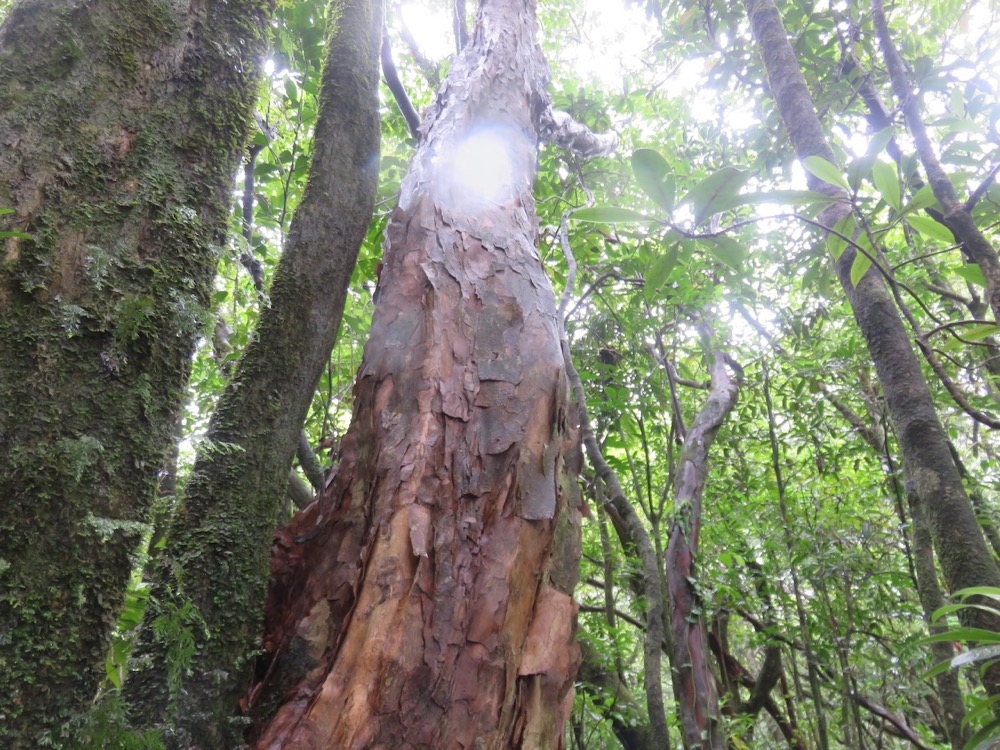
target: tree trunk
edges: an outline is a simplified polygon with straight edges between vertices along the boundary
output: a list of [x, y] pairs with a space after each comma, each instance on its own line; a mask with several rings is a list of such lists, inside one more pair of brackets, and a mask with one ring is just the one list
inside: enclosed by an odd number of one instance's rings
[[996, 250], [982, 232], [973, 218], [971, 208], [959, 199], [951, 179], [939, 161], [922, 118], [920, 99], [910, 86], [908, 68], [893, 41], [885, 15], [882, 0], [871, 0], [872, 18], [892, 85], [909, 131], [935, 197], [941, 207], [946, 223], [965, 252], [980, 268], [983, 274], [990, 306], [996, 319], [1000, 321], [1000, 259]]
[[539, 117], [546, 108], [546, 66], [535, 41], [534, 1], [484, 0], [478, 11], [476, 28], [425, 119], [424, 134], [391, 221], [371, 333], [356, 384], [354, 418], [342, 444], [338, 474], [321, 497], [281, 533], [272, 558], [272, 586], [267, 603], [264, 678], [247, 697], [266, 720], [252, 745], [258, 748], [560, 747], [579, 655], [573, 636], [576, 605], [572, 599], [579, 558], [578, 488], [574, 477], [581, 460], [559, 342], [560, 327], [550, 286], [534, 245], [536, 233], [532, 188]]
[[[934, 635], [946, 631], [946, 625], [933, 620], [933, 613], [947, 604], [938, 583], [938, 573], [935, 566], [930, 531], [925, 516], [925, 507], [911, 491], [908, 496], [912, 527], [913, 545], [918, 585], [918, 593], [930, 634]], [[935, 675], [934, 680], [943, 713], [943, 727], [953, 750], [962, 750], [971, 735], [969, 728], [965, 726], [964, 721], [966, 715], [959, 680], [959, 672], [955, 669], [948, 669]], [[929, 645], [935, 665], [950, 660], [954, 655], [954, 645], [949, 642], [936, 642]]]
[[670, 594], [671, 666], [675, 673], [675, 689], [684, 747], [688, 749], [703, 748], [723, 750], [727, 744], [709, 661], [704, 618], [700, 613], [695, 590], [695, 560], [699, 541], [702, 510], [702, 495], [707, 474], [708, 452], [721, 425], [735, 405], [738, 394], [738, 384], [728, 376], [724, 355], [714, 351], [714, 361], [710, 367], [711, 384], [708, 398], [687, 433], [675, 483], [674, 520], [671, 527], [665, 561], [667, 585]]
[[127, 0], [21, 0], [0, 29], [0, 208], [14, 209], [1, 226], [29, 235], [5, 240], [0, 255], [0, 530], [0, 746], [18, 748], [60, 742], [65, 723], [89, 704], [103, 674], [106, 649], [146, 523], [190, 368], [190, 356], [211, 300], [212, 282], [229, 214], [232, 180], [248, 129], [270, 0], [141, 3]]
[[[878, 270], [873, 267], [855, 285], [850, 278], [855, 251], [849, 246], [835, 263], [837, 271], [876, 368], [899, 442], [908, 489], [912, 488], [924, 508], [947, 585], [953, 591], [974, 586], [1000, 586], [1000, 572], [985, 540], [950, 452], [926, 382], [895, 305]], [[777, 9], [771, 0], [744, 0], [748, 15], [768, 73], [772, 92], [799, 159], [816, 155], [835, 164], [835, 157], [828, 144]], [[811, 186], [837, 199], [819, 218], [829, 228], [852, 211], [846, 191], [812, 177]], [[961, 615], [966, 625], [1000, 632], [1000, 618], [982, 609], [966, 608]], [[1000, 694], [1000, 664], [988, 669], [985, 680], [989, 693]]]
[[[131, 677], [125, 689], [133, 717], [144, 727], [175, 726], [174, 745], [216, 748], [237, 744], [242, 728], [226, 729], [250, 680], [250, 656], [259, 642], [267, 583], [268, 552], [309, 404], [336, 338], [350, 277], [373, 212], [379, 161], [378, 68], [382, 23], [381, 2], [349, 0], [332, 8], [312, 163], [305, 192], [293, 219], [288, 240], [257, 329], [215, 411], [167, 541], [138, 654], [147, 667]], [[168, 685], [169, 639], [154, 636], [156, 620], [191, 601], [201, 619], [196, 654], [178, 683]]]

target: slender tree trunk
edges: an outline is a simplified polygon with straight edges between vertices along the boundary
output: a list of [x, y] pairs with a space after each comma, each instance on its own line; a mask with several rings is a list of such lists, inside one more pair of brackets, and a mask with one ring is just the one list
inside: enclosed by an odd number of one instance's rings
[[[580, 652], [573, 639], [576, 606], [572, 599], [579, 558], [578, 489], [575, 476], [581, 461], [560, 346], [560, 327], [550, 286], [536, 252], [533, 183], [539, 116], [546, 108], [546, 66], [535, 41], [534, 3], [529, 0], [483, 0], [472, 39], [457, 59], [424, 123], [424, 133], [391, 221], [371, 332], [357, 381], [353, 422], [343, 442], [337, 476], [319, 500], [282, 532], [272, 557], [272, 585], [266, 610], [264, 681], [247, 696], [262, 714], [271, 714], [253, 743], [256, 748], [483, 747], [560, 748]], [[488, 151], [474, 150], [485, 137]]]
[[728, 375], [723, 354], [716, 352], [710, 369], [711, 385], [708, 398], [687, 432], [679, 466], [679, 475], [675, 483], [675, 519], [671, 527], [666, 555], [666, 580], [670, 595], [671, 649], [671, 664], [676, 676], [677, 700], [685, 749], [706, 748], [723, 750], [727, 744], [708, 658], [707, 636], [703, 616], [697, 615], [694, 562], [698, 547], [702, 512], [702, 495], [707, 474], [708, 451], [720, 427], [734, 406], [738, 395], [738, 385]]
[[[138, 654], [146, 669], [133, 675], [125, 688], [132, 714], [141, 727], [175, 726], [174, 745], [218, 748], [238, 744], [238, 734], [226, 728], [250, 679], [250, 657], [260, 637], [267, 578], [268, 552], [309, 404], [335, 340], [357, 252], [372, 218], [379, 162], [378, 69], [382, 22], [381, 1], [349, 0], [332, 4], [313, 157], [306, 189], [292, 222], [288, 240], [254, 338], [243, 354], [209, 424], [205, 447], [200, 451], [167, 542]], [[155, 636], [157, 620], [189, 602], [198, 609], [197, 652], [179, 682], [168, 686], [169, 639]]]
[[639, 515], [626, 496], [616, 473], [603, 457], [587, 412], [586, 397], [582, 381], [571, 360], [568, 343], [564, 338], [563, 354], [572, 389], [579, 405], [583, 445], [595, 472], [607, 489], [607, 506], [624, 548], [634, 550], [639, 560], [642, 572], [642, 588], [638, 595], [646, 598], [645, 631], [643, 641], [643, 662], [647, 709], [654, 745], [669, 750], [670, 742], [662, 690], [661, 657], [665, 642], [669, 642], [659, 562], [650, 536]]
[[[878, 270], [872, 267], [856, 285], [850, 279], [855, 250], [848, 247], [836, 262], [836, 269], [874, 363], [900, 445], [907, 484], [924, 506], [939, 560], [949, 587], [952, 591], [973, 586], [1000, 586], [1000, 572], [983, 536], [952, 457], [929, 390], [897, 310]], [[835, 164], [835, 157], [827, 142], [777, 9], [771, 0], [744, 0], [755, 38], [766, 66], [772, 91], [798, 157], [818, 156]], [[826, 227], [833, 227], [852, 210], [844, 190], [812, 178], [813, 187], [837, 199], [819, 218]], [[1000, 618], [986, 611], [972, 608], [963, 611], [963, 621], [968, 625], [1000, 632]], [[1000, 665], [990, 669], [985, 678], [990, 694], [1000, 694]]]
[[88, 705], [103, 674], [106, 648], [123, 596], [170, 443], [190, 365], [190, 355], [211, 303], [211, 286], [229, 214], [232, 180], [248, 129], [270, 0], [135, 2], [131, 0], [23, 0], [12, 8], [0, 31], [0, 208], [13, 208], [3, 227], [29, 235], [5, 240], [0, 255], [0, 605], [0, 746], [39, 748], [45, 738], [59, 745], [64, 723]]

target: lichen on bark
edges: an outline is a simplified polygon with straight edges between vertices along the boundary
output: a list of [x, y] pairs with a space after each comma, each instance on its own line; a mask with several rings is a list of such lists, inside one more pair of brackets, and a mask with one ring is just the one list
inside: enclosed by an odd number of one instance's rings
[[0, 466], [0, 587], [0, 665], [6, 688], [0, 692], [0, 745], [17, 748], [60, 739], [68, 722], [87, 706], [103, 673], [105, 650], [123, 596], [188, 373], [190, 354], [210, 299], [211, 284], [228, 215], [230, 183], [249, 120], [269, 0], [191, 5], [185, 2], [136, 3], [124, 0], [24, 0], [11, 10], [0, 31], [0, 206], [14, 209], [2, 226], [29, 235], [5, 240], [0, 251], [0, 444], [5, 460]]

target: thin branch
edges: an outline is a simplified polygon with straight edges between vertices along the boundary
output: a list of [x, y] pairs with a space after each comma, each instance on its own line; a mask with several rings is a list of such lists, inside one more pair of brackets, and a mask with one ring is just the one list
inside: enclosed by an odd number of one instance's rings
[[878, 717], [888, 722], [901, 734], [898, 735], [909, 741], [912, 745], [920, 750], [932, 750], [928, 745], [924, 744], [919, 736], [901, 719], [891, 712], [884, 708], [855, 693], [852, 696], [856, 703]]
[[466, 5], [465, 0], [454, 0], [453, 9], [453, 24], [457, 50], [459, 53], [465, 47], [468, 41], [468, 32], [466, 14]]
[[1000, 164], [994, 166], [982, 182], [973, 192], [965, 203], [965, 210], [971, 212], [994, 180], [998, 171], [1000, 171]]
[[383, 39], [381, 51], [381, 62], [384, 79], [393, 96], [395, 101], [407, 123], [411, 136], [419, 141], [420, 134], [419, 130], [421, 123], [420, 118], [413, 106], [399, 76], [392, 56], [391, 43], [387, 26], [383, 26]]

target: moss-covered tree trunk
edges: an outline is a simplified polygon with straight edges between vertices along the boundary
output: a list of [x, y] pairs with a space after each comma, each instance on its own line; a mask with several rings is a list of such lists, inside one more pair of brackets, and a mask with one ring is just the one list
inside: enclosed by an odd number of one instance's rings
[[191, 352], [210, 301], [211, 284], [227, 222], [232, 180], [247, 130], [270, 0], [136, 2], [132, 0], [21, 0], [0, 28], [0, 207], [13, 209], [0, 226], [31, 236], [4, 240], [0, 251], [0, 579], [0, 746], [37, 748], [91, 701], [101, 676], [108, 636], [115, 622], [166, 451], [188, 373]]
[[343, 442], [337, 476], [319, 500], [282, 532], [272, 562], [274, 578], [266, 610], [266, 663], [249, 698], [263, 722], [254, 744], [260, 748], [560, 748], [579, 654], [573, 638], [575, 607], [572, 597], [579, 557], [578, 490], [574, 476], [580, 459], [560, 345], [560, 328], [552, 292], [538, 256], [532, 184], [540, 116], [546, 108], [546, 67], [535, 41], [535, 14], [532, 0], [484, 0], [479, 7], [474, 35], [455, 63], [425, 121], [424, 132], [390, 224], [371, 334], [357, 380], [353, 422]]
[[[133, 719], [144, 727], [174, 726], [170, 743], [179, 747], [223, 748], [239, 744], [240, 727], [226, 728], [250, 679], [249, 666], [259, 640], [267, 584], [268, 554], [305, 415], [335, 340], [359, 246], [370, 223], [375, 200], [379, 158], [378, 68], [382, 36], [381, 0], [335, 0], [330, 4], [328, 41], [309, 179], [269, 292], [270, 302], [210, 421], [204, 449], [200, 450], [161, 558], [137, 662], [143, 670], [132, 674], [125, 688]], [[155, 638], [156, 621], [193, 604], [197, 610], [196, 653], [175, 684], [166, 684], [172, 645], [169, 638]]]
[[[907, 489], [914, 493], [931, 530], [934, 545], [947, 585], [952, 591], [975, 586], [1000, 586], [1000, 571], [983, 535], [952, 456], [929, 389], [897, 309], [880, 273], [873, 267], [855, 284], [850, 277], [856, 250], [848, 246], [836, 262], [836, 270], [878, 374], [902, 454]], [[766, 69], [772, 93], [798, 158], [817, 156], [835, 164], [836, 158], [828, 143], [778, 11], [771, 0], [743, 0]], [[811, 177], [812, 187], [829, 195], [835, 202], [819, 216], [823, 224], [832, 228], [853, 210], [845, 190]], [[1000, 630], [1000, 618], [985, 609], [968, 608], [960, 614], [967, 625], [995, 631]], [[1000, 664], [988, 669], [984, 681], [990, 694], [1000, 694]]]

